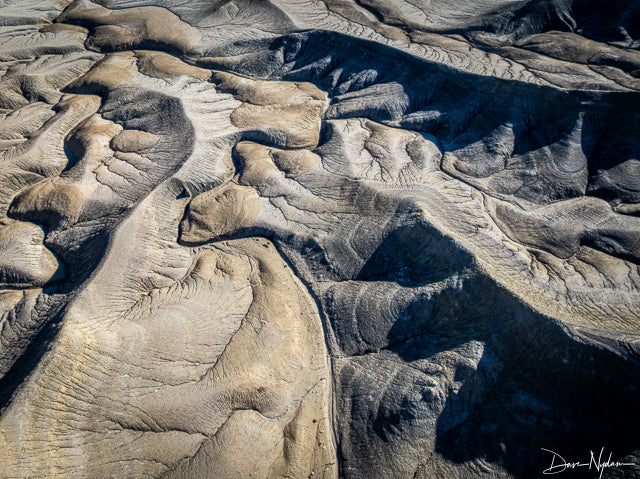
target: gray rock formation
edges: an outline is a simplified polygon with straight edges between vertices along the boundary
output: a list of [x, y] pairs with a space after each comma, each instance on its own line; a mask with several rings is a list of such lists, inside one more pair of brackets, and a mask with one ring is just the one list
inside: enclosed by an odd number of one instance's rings
[[562, 477], [640, 478], [640, 6], [636, 0], [493, 0], [485, 2], [442, 0], [228, 0], [0, 0], [0, 478], [97, 478], [528, 478], [541, 477], [557, 451], [566, 461], [590, 463], [590, 451], [603, 460], [562, 472]]

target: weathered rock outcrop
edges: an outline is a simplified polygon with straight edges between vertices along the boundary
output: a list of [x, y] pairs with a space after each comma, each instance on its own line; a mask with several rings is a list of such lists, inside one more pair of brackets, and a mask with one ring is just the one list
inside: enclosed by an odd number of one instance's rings
[[589, 451], [622, 464], [610, 467], [580, 466], [562, 473], [631, 478], [640, 475], [640, 268], [640, 35], [638, 2], [506, 1], [350, 1], [0, 0], [0, 477], [347, 478], [541, 477], [556, 451], [568, 461], [590, 462]]

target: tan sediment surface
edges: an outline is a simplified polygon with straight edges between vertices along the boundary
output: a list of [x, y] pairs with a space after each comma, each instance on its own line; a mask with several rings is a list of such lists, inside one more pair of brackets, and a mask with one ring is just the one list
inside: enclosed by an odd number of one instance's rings
[[572, 457], [605, 446], [622, 465], [607, 472], [628, 478], [638, 475], [640, 364], [640, 63], [636, 4], [630, 0], [606, 7], [596, 2], [416, 1], [316, 1], [6, 0], [0, 3], [0, 467], [0, 477], [327, 478], [537, 477], [550, 463], [549, 450]]

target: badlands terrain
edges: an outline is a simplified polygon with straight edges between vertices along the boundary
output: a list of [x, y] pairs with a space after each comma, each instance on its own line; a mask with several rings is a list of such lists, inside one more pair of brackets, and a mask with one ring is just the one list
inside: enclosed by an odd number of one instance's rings
[[558, 477], [640, 478], [640, 4], [635, 0], [0, 0], [0, 478], [343, 478], [348, 479], [537, 478], [556, 461], [590, 463], [562, 471]]

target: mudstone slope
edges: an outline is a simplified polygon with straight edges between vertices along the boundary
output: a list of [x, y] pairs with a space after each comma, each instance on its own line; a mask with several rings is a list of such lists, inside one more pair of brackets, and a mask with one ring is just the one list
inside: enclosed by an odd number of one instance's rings
[[625, 464], [617, 467], [566, 470], [562, 477], [640, 477], [640, 7], [634, 0], [492, 0], [486, 2], [427, 0], [0, 0], [0, 477], [307, 478], [541, 478], [554, 450], [569, 460], [588, 461], [590, 450]]

